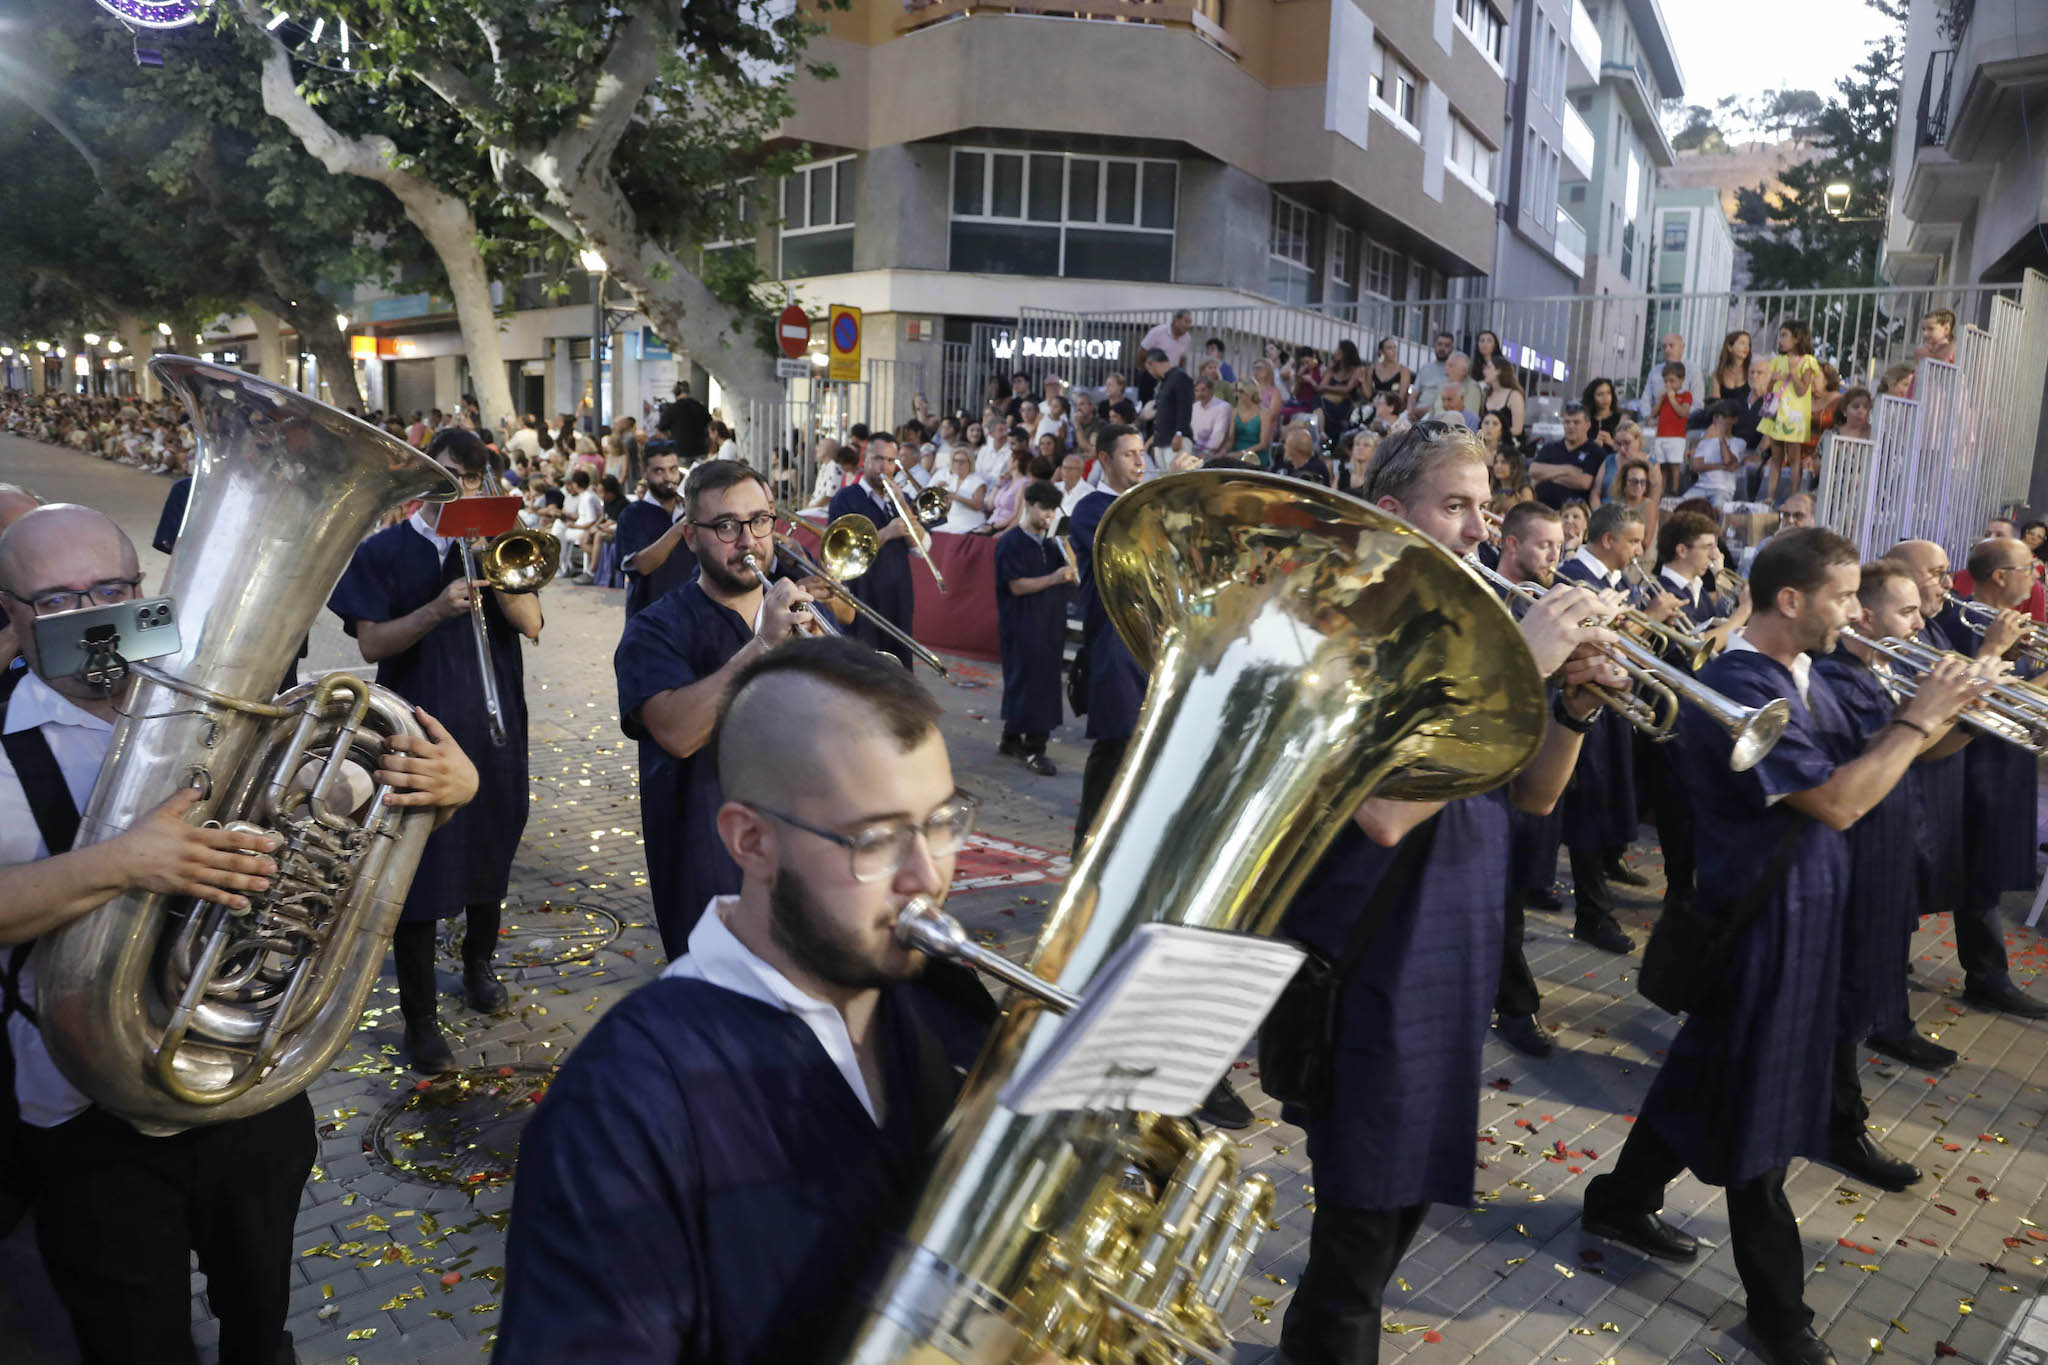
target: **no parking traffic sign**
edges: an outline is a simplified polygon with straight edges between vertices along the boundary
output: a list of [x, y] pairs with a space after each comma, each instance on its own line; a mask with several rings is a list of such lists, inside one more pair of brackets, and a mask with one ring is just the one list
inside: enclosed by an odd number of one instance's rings
[[861, 349], [862, 315], [859, 309], [842, 305], [831, 305], [829, 312], [828, 339], [828, 378], [834, 382], [857, 382], [861, 377]]

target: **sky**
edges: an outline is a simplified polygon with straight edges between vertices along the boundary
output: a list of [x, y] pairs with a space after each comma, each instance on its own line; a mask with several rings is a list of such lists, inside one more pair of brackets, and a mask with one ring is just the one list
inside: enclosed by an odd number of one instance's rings
[[1813, 89], [1825, 99], [1833, 94], [1835, 80], [1849, 73], [1865, 54], [1868, 42], [1881, 34], [1891, 23], [1860, 0], [1661, 0], [1684, 81], [1686, 103], [1711, 107], [1723, 95], [1748, 96], [1783, 87]]

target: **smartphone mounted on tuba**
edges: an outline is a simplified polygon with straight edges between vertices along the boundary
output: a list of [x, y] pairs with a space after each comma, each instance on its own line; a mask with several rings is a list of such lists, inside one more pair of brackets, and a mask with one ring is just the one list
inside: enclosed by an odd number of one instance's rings
[[166, 596], [73, 610], [35, 619], [35, 634], [41, 673], [49, 677], [78, 676], [93, 686], [110, 688], [127, 676], [129, 663], [176, 653], [181, 647], [173, 600]]

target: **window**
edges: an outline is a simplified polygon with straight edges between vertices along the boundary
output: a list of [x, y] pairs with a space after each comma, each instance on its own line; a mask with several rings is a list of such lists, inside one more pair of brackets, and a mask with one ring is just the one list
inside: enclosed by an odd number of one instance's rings
[[1368, 241], [1366, 245], [1366, 274], [1365, 285], [1368, 293], [1383, 299], [1392, 299], [1395, 287], [1396, 257], [1392, 251], [1376, 243]]
[[1383, 44], [1375, 40], [1370, 90], [1370, 98], [1385, 114], [1412, 132], [1419, 128], [1418, 105], [1419, 77]]
[[1607, 221], [1605, 239], [1605, 254], [1609, 256], [1614, 255], [1616, 233], [1618, 222], [1618, 211], [1616, 205], [1610, 202], [1607, 206]]
[[857, 161], [850, 156], [798, 168], [782, 182], [781, 276], [793, 278], [846, 272], [852, 270], [854, 209], [857, 186]]
[[951, 200], [951, 269], [975, 272], [1164, 281], [1171, 277], [1177, 190], [1177, 163], [1170, 161], [965, 148], [954, 148]]
[[1454, 14], [1458, 22], [1484, 54], [1498, 67], [1504, 62], [1506, 27], [1487, 0], [1454, 0]]
[[1627, 222], [1622, 226], [1621, 243], [1620, 270], [1624, 277], [1632, 284], [1634, 283], [1634, 248], [1635, 234], [1633, 222]]
[[1569, 193], [1569, 202], [1576, 204], [1581, 204], [1585, 202], [1587, 186], [1582, 182], [1571, 186]]
[[1618, 167], [1622, 164], [1622, 160], [1626, 137], [1625, 115], [1617, 109], [1614, 122], [1613, 147], [1613, 164]]
[[1686, 250], [1689, 234], [1689, 221], [1684, 217], [1674, 214], [1666, 218], [1662, 235], [1662, 250], [1669, 252], [1682, 252]]
[[1315, 261], [1314, 214], [1305, 206], [1276, 193], [1270, 196], [1268, 294], [1289, 303], [1307, 303], [1320, 301]]
[[1471, 187], [1491, 200], [1495, 153], [1463, 119], [1453, 117], [1446, 161], [1448, 167]]
[[1350, 227], [1332, 223], [1330, 235], [1329, 270], [1330, 279], [1329, 302], [1347, 303], [1356, 302], [1358, 295], [1358, 234]]
[[1642, 164], [1632, 150], [1627, 157], [1627, 170], [1625, 196], [1623, 207], [1624, 216], [1632, 224], [1639, 212], [1642, 188]]

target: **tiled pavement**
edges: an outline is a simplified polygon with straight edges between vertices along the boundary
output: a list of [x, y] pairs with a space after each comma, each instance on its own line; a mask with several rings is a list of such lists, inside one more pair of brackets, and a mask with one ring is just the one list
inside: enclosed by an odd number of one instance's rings
[[[522, 1110], [542, 1100], [547, 1070], [605, 1008], [660, 969], [645, 902], [632, 751], [616, 731], [609, 657], [619, 621], [619, 594], [564, 585], [547, 590], [545, 643], [528, 652], [533, 809], [516, 867], [501, 961], [515, 998], [507, 1015], [488, 1019], [446, 1002], [463, 1077], [426, 1088], [397, 1067], [398, 1019], [388, 974], [354, 1045], [311, 1093], [321, 1124], [319, 1166], [301, 1201], [292, 1324], [304, 1362], [469, 1362], [481, 1359], [494, 1325], [510, 1187], [503, 1182]], [[1693, 1267], [1657, 1265], [1580, 1233], [1578, 1185], [1613, 1155], [1675, 1025], [1633, 995], [1634, 958], [1614, 958], [1574, 942], [1566, 917], [1530, 915], [1528, 948], [1560, 1051], [1543, 1063], [1488, 1045], [1472, 1208], [1435, 1210], [1389, 1292], [1384, 1352], [1428, 1365], [1474, 1359], [1508, 1365], [1737, 1361], [1747, 1350], [1720, 1192], [1687, 1179], [1673, 1187], [1669, 1216], [1707, 1243]], [[1796, 1163], [1789, 1188], [1813, 1261], [1807, 1295], [1845, 1363], [1877, 1354], [1974, 1362], [2037, 1360], [2048, 1343], [2048, 1141], [2038, 1132], [2048, 1083], [2041, 1029], [1961, 1006], [1946, 921], [1930, 921], [1916, 943], [1914, 1006], [1923, 1026], [1965, 1057], [1937, 1078], [1872, 1060], [1863, 1079], [1885, 1145], [1929, 1170], [1912, 1192], [1883, 1196], [1819, 1167]], [[980, 935], [1013, 948], [1028, 942], [1063, 870], [1083, 750], [1073, 726], [1051, 746], [1061, 776], [1044, 780], [994, 757], [995, 670], [969, 663], [938, 690], [960, 780], [985, 798], [983, 829], [997, 843], [979, 852], [952, 904]], [[1246, 1065], [1235, 1078], [1265, 1117], [1241, 1142], [1243, 1159], [1279, 1186], [1280, 1218], [1232, 1315], [1242, 1362], [1266, 1361], [1304, 1257], [1313, 1189], [1300, 1132], [1281, 1125]], [[107, 508], [144, 541], [164, 482], [0, 437], [0, 475]], [[0, 1246], [0, 1360], [61, 1363], [73, 1359], [22, 1232]], [[325, 622], [314, 636], [314, 667], [349, 663], [351, 644]], [[1655, 907], [1655, 887], [1625, 903], [1624, 923], [1641, 941]], [[2043, 961], [2041, 940], [2016, 930], [2011, 941], [2023, 982]], [[210, 1348], [213, 1331], [195, 1272], [194, 1332]], [[1637, 850], [1638, 866], [1656, 872], [1654, 848]]]

